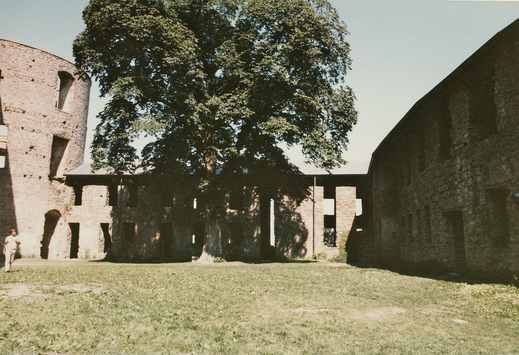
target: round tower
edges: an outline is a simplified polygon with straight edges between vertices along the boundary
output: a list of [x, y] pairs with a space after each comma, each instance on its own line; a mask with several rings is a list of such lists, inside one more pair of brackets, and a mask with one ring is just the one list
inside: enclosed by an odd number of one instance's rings
[[73, 63], [41, 50], [0, 38], [0, 242], [14, 227], [18, 232], [21, 240], [20, 251], [21, 256], [51, 258], [67, 258], [70, 254], [70, 242], [73, 233], [66, 219], [66, 212], [74, 202], [74, 190], [64, 184], [64, 172], [83, 163], [87, 128], [87, 117], [91, 82], [89, 78], [81, 78], [75, 74], [76, 69]]

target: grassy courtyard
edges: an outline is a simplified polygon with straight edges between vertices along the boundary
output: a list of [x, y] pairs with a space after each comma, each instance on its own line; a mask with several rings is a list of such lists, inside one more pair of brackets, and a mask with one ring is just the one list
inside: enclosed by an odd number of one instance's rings
[[212, 265], [186, 264], [118, 264], [82, 261], [49, 261], [33, 259], [15, 260], [12, 273], [2, 273], [0, 280], [0, 354], [519, 354], [519, 290], [510, 286], [487, 284], [471, 284], [405, 276], [384, 270], [356, 268], [345, 264], [318, 262], [252, 264], [236, 263], [221, 263]]

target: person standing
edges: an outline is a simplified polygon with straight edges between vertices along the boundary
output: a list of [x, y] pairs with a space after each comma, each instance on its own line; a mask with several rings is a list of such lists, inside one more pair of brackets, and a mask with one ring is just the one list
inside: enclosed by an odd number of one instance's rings
[[11, 231], [10, 235], [5, 238], [4, 247], [3, 251], [5, 256], [5, 272], [9, 272], [11, 268], [11, 266], [14, 260], [18, 245], [21, 243], [15, 229], [11, 229]]

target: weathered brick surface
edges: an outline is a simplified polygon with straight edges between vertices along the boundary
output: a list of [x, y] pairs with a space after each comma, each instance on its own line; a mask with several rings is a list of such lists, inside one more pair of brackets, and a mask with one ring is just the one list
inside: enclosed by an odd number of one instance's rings
[[[111, 244], [109, 255], [115, 259], [126, 260], [190, 260], [200, 255], [203, 242], [203, 224], [200, 207], [194, 208], [193, 195], [177, 186], [169, 186], [162, 184], [145, 184], [143, 179], [138, 177], [111, 178], [119, 184], [117, 202], [115, 206], [109, 206], [108, 182], [106, 176], [100, 175], [81, 176], [72, 174], [67, 176], [67, 184], [82, 184], [82, 205], [72, 206], [67, 213], [67, 220], [71, 223], [80, 223], [80, 241], [86, 238], [90, 241], [88, 245], [80, 244], [80, 251], [78, 257], [103, 257], [105, 244], [101, 224], [109, 225]], [[339, 254], [340, 239], [335, 247], [324, 245], [323, 186], [316, 186], [314, 195], [299, 205], [287, 198], [275, 203], [275, 254], [279, 257], [310, 257], [315, 254], [326, 253], [329, 258]], [[227, 208], [224, 216], [220, 220], [223, 256], [231, 260], [255, 260], [263, 258], [261, 238], [271, 238], [268, 234], [262, 235], [261, 208], [260, 199], [256, 190], [245, 188], [241, 206], [236, 209], [231, 209], [229, 196], [226, 197]], [[337, 186], [336, 190], [337, 212], [341, 214], [337, 219], [338, 236], [349, 232], [355, 217], [356, 188], [352, 186]], [[129, 179], [138, 185], [138, 198], [134, 200], [134, 206], [130, 205], [130, 183], [124, 179]], [[167, 191], [174, 191], [174, 203], [164, 206], [164, 196], [170, 195]], [[136, 232], [132, 235], [128, 235], [127, 227]], [[263, 207], [269, 210], [270, 204]]]
[[[99, 181], [95, 175], [83, 180], [82, 197], [82, 205], [72, 206], [68, 214], [68, 219], [81, 224], [80, 239], [86, 236], [91, 242], [80, 252], [79, 257], [101, 258], [105, 256], [105, 237], [101, 227], [101, 223], [109, 225], [111, 245], [109, 252], [110, 257], [122, 260], [170, 260], [187, 261], [200, 255], [203, 242], [203, 225], [200, 219], [201, 215], [200, 206], [194, 202], [192, 195], [177, 193], [174, 202], [164, 205], [164, 194], [169, 188], [165, 186], [139, 186], [134, 204], [130, 205], [129, 186], [124, 184], [117, 187], [117, 202], [114, 207], [109, 205], [108, 187], [101, 185], [90, 185]], [[244, 194], [245, 198], [242, 207], [238, 209], [227, 209], [226, 217], [221, 221], [222, 246], [225, 258], [234, 259], [260, 259], [260, 228], [258, 198], [253, 190], [246, 189]], [[128, 235], [128, 224], [136, 231], [134, 235]], [[71, 176], [68, 179], [73, 181], [75, 177]]]
[[519, 22], [515, 22], [492, 39], [415, 105], [377, 149], [373, 155], [370, 171], [372, 186], [371, 234], [376, 237], [376, 252], [379, 260], [388, 263], [402, 262], [409, 264], [431, 263], [442, 264], [454, 270], [467, 270], [486, 273], [509, 272], [519, 273], [519, 204], [515, 194], [519, 189]]
[[20, 252], [22, 256], [40, 256], [40, 245], [44, 229], [45, 215], [48, 211], [57, 210], [61, 215], [49, 247], [49, 258], [62, 258], [67, 256], [69, 247], [67, 241], [70, 237], [65, 213], [67, 206], [71, 204], [72, 192], [60, 179], [49, 178], [53, 139], [54, 136], [69, 140], [61, 165], [60, 174], [82, 162], [84, 153], [90, 81], [76, 78], [69, 90], [66, 103], [62, 110], [57, 108], [59, 91], [58, 82], [58, 72], [75, 73], [74, 64], [48, 53], [17, 43], [0, 39], [0, 96], [1, 104], [0, 123], [8, 127], [6, 168], [0, 169], [0, 233], [7, 235], [10, 228], [17, 228], [21, 239]]

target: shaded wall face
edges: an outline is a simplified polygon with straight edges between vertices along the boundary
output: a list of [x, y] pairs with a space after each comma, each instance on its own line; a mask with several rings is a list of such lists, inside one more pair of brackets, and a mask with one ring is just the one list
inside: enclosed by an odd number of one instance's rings
[[[200, 202], [188, 190], [174, 189], [175, 193], [168, 194], [164, 185], [152, 185], [148, 186], [128, 185], [102, 186], [88, 185], [88, 181], [74, 182], [72, 177], [70, 183], [83, 183], [82, 189], [76, 188], [82, 194], [81, 205], [74, 206], [68, 214], [68, 220], [79, 225], [79, 258], [84, 257], [84, 251], [91, 257], [102, 257], [106, 254], [110, 257], [121, 260], [159, 260], [188, 261], [201, 255], [204, 238], [204, 227], [202, 219]], [[221, 232], [224, 257], [233, 260], [259, 259], [260, 254], [259, 205], [257, 196], [253, 189], [245, 189], [239, 205], [233, 205], [219, 221]], [[229, 195], [226, 200], [229, 207]]]
[[[302, 257], [311, 256], [314, 252], [313, 236], [314, 232], [313, 217], [313, 203], [311, 199], [304, 200], [299, 207], [296, 202], [286, 196], [284, 199], [279, 202], [275, 217], [276, 253], [278, 257], [285, 258]], [[323, 223], [315, 226], [316, 233], [323, 232]], [[316, 200], [319, 200], [319, 193], [316, 193]]]
[[417, 263], [432, 262], [444, 265], [453, 270], [467, 270], [490, 272], [519, 270], [518, 205], [513, 193], [519, 190], [519, 120], [519, 42], [516, 37], [480, 55], [438, 88], [411, 111], [406, 120], [383, 145], [374, 157], [372, 165], [374, 214], [373, 222], [376, 230], [377, 250], [380, 259], [388, 263]]
[[[1, 232], [3, 236], [7, 236], [12, 228], [18, 230], [15, 213], [15, 208], [11, 177], [7, 149], [7, 135], [0, 137], [3, 139], [0, 143], [2, 147], [0, 154], [0, 179], [1, 183], [0, 192], [0, 204], [2, 212], [0, 215], [0, 226], [2, 226]], [[8, 129], [4, 122], [2, 104], [2, 90], [3, 78], [0, 71], [0, 124], [4, 132], [8, 134]]]
[[[71, 243], [78, 244], [77, 258], [90, 257], [100, 258], [106, 255], [121, 260], [166, 260], [187, 261], [200, 256], [204, 240], [204, 228], [201, 203], [186, 189], [168, 188], [163, 184], [140, 185], [137, 178], [134, 183], [119, 185], [120, 181], [103, 185], [93, 185], [100, 177], [78, 178], [70, 176], [67, 183], [73, 186], [75, 205], [67, 211], [67, 222], [69, 226]], [[223, 254], [227, 260], [255, 260], [275, 256], [266, 253], [275, 250], [277, 257], [309, 257], [316, 253], [325, 252], [331, 256], [338, 254], [338, 245], [332, 247], [325, 245], [324, 230], [324, 186], [316, 186], [314, 199], [306, 199], [301, 205], [287, 197], [271, 206], [269, 198], [263, 202], [255, 188], [244, 188], [239, 196], [225, 195], [226, 210], [219, 220]], [[347, 235], [355, 219], [356, 205], [356, 187], [334, 186], [338, 243], [342, 234]], [[270, 220], [264, 222], [262, 218], [272, 219], [274, 235], [270, 236]]]
[[311, 187], [312, 195], [298, 206], [294, 201], [287, 197], [280, 202], [276, 216], [276, 245], [278, 256], [285, 257], [309, 257], [313, 255], [324, 254], [329, 258], [339, 254], [339, 248], [344, 248], [344, 244], [352, 228], [356, 215], [356, 186], [337, 186], [333, 183], [326, 186], [319, 186]]
[[337, 245], [341, 245], [341, 238], [348, 235], [352, 229], [353, 225], [356, 215], [357, 210], [356, 197], [356, 188], [349, 186], [337, 186], [336, 189], [336, 218], [337, 240]]

